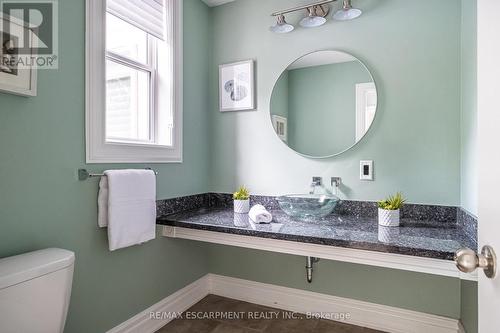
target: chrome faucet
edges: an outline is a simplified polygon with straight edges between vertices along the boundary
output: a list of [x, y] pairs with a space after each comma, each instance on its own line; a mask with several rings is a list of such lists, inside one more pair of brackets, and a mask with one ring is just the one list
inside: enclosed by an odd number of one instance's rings
[[342, 183], [342, 179], [339, 177], [332, 177], [331, 180], [331, 185], [333, 188], [336, 196], [337, 195], [338, 195], [339, 188]]
[[308, 194], [314, 194], [316, 186], [317, 187], [322, 185], [322, 177], [313, 177], [312, 182], [310, 188], [310, 193]]
[[331, 186], [337, 188], [342, 184], [342, 179], [339, 177], [332, 177], [331, 180]]

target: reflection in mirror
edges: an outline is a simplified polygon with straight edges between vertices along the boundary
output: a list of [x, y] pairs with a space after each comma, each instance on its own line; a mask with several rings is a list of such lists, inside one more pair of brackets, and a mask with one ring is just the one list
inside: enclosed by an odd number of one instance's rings
[[372, 76], [363, 63], [351, 55], [338, 51], [319, 51], [307, 55], [297, 60], [284, 71], [276, 83], [272, 95], [270, 108], [272, 125], [279, 138], [292, 149], [303, 155], [316, 158], [323, 158], [333, 156], [345, 151], [354, 146], [364, 136], [371, 126], [374, 119], [377, 107], [377, 91]]

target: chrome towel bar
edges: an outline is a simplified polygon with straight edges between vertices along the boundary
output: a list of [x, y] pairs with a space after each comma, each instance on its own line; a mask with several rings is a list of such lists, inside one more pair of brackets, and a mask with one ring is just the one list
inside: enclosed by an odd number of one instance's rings
[[[89, 179], [92, 178], [97, 178], [105, 176], [104, 174], [98, 174], [90, 173], [85, 169], [78, 169], [78, 178], [80, 181], [84, 181]], [[154, 171], [155, 175], [158, 175], [158, 172]], [[146, 170], [153, 170], [148, 168], [147, 168]]]

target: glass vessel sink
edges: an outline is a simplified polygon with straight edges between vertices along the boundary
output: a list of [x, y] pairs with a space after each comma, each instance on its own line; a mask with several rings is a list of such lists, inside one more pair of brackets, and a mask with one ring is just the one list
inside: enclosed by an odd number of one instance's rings
[[289, 216], [301, 219], [319, 219], [331, 214], [340, 200], [339, 198], [332, 194], [304, 194], [300, 195], [289, 195], [281, 196], [276, 198], [282, 210]]

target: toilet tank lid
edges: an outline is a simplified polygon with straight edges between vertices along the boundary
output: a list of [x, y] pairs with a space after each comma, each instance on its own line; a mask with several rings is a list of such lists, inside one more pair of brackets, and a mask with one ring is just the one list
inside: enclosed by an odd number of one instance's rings
[[23, 282], [32, 279], [66, 268], [73, 264], [75, 259], [75, 256], [73, 252], [67, 250], [51, 248], [0, 259], [0, 290]]

